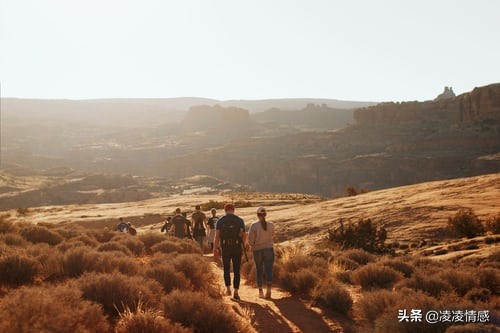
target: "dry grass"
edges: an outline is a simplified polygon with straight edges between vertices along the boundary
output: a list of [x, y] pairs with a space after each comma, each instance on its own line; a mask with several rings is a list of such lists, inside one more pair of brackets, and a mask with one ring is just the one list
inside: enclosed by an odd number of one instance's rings
[[32, 226], [25, 228], [20, 231], [21, 236], [27, 240], [33, 243], [46, 243], [50, 245], [56, 245], [62, 242], [64, 238], [60, 234], [45, 227], [39, 226]]
[[317, 304], [318, 304], [332, 310], [343, 314], [347, 314], [351, 310], [353, 303], [352, 297], [349, 292], [343, 287], [336, 282], [332, 280], [325, 280], [314, 289], [313, 294], [313, 298]]
[[5, 256], [0, 257], [0, 285], [14, 287], [16, 287], [27, 284], [31, 284], [40, 270], [40, 264], [34, 259], [21, 254], [10, 254]]

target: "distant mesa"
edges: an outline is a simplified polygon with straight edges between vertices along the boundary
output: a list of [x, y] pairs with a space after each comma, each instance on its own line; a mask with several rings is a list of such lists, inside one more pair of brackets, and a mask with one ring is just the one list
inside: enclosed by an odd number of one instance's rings
[[183, 126], [184, 126], [192, 130], [208, 128], [219, 128], [227, 126], [240, 126], [248, 124], [250, 120], [249, 112], [248, 110], [236, 107], [223, 107], [218, 104], [211, 106], [206, 105], [196, 106], [192, 106], [187, 113], [183, 121]]
[[451, 86], [449, 87], [445, 86], [444, 89], [444, 91], [435, 98], [435, 101], [443, 100], [452, 99], [456, 97], [456, 95], [453, 90]]

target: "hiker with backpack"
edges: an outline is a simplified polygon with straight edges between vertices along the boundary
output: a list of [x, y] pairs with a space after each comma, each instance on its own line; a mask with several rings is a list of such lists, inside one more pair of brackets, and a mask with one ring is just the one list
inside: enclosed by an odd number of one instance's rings
[[175, 216], [172, 219], [172, 224], [171, 231], [174, 236], [178, 238], [184, 238], [188, 237], [189, 233], [189, 221], [182, 215], [181, 210], [180, 208], [176, 208], [175, 212]]
[[[256, 268], [256, 279], [259, 290], [259, 297], [270, 299], [273, 274], [273, 267], [275, 255], [274, 252], [274, 243], [273, 239], [274, 235], [274, 223], [265, 220], [267, 213], [265, 207], [259, 207], [257, 210], [257, 216], [259, 220], [251, 225], [248, 237], [250, 246], [253, 252], [253, 256]], [[265, 296], [263, 290], [263, 275], [265, 275], [267, 288]]]
[[194, 238], [198, 244], [199, 244], [202, 251], [204, 250], [204, 245], [206, 237], [206, 216], [201, 210], [201, 206], [196, 204], [195, 208], [195, 212], [192, 214], [191, 218], [193, 229], [193, 234]]
[[120, 217], [119, 220], [120, 221], [117, 226], [116, 229], [117, 231], [125, 233], [128, 233], [129, 224], [124, 221], [123, 217]]
[[209, 230], [208, 238], [208, 242], [212, 251], [213, 251], [214, 247], [215, 231], [216, 224], [219, 218], [217, 216], [217, 211], [214, 207], [211, 210], [212, 217], [209, 218], [207, 223]]
[[231, 297], [231, 278], [230, 273], [232, 261], [234, 277], [233, 280], [234, 292], [233, 296], [236, 301], [240, 299], [238, 292], [240, 284], [240, 273], [242, 254], [244, 250], [248, 247], [247, 238], [244, 221], [235, 214], [235, 206], [231, 203], [227, 203], [224, 208], [226, 214], [217, 221], [215, 238], [214, 243], [214, 258], [217, 262], [222, 257], [224, 273], [224, 281], [227, 289], [226, 294]]

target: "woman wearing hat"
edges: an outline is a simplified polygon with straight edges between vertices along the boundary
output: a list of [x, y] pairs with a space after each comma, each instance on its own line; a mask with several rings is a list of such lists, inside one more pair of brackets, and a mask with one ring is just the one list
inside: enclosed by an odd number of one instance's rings
[[[273, 273], [274, 255], [273, 241], [274, 233], [274, 223], [266, 221], [266, 209], [263, 207], [259, 207], [257, 211], [258, 221], [252, 224], [249, 231], [249, 245], [251, 246], [256, 267], [256, 278], [259, 291], [259, 297], [264, 298], [271, 298], [271, 290]], [[267, 287], [266, 293], [264, 296], [263, 287], [263, 274], [265, 276]]]

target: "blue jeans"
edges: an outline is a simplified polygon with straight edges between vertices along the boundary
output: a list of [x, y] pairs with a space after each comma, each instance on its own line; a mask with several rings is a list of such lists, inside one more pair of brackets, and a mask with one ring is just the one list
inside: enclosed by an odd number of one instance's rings
[[253, 257], [255, 262], [256, 268], [256, 278], [258, 287], [261, 289], [263, 285], [263, 274], [265, 274], [267, 284], [272, 284], [273, 271], [274, 257], [275, 259], [274, 248], [267, 248], [265, 249], [257, 250], [253, 252]]

